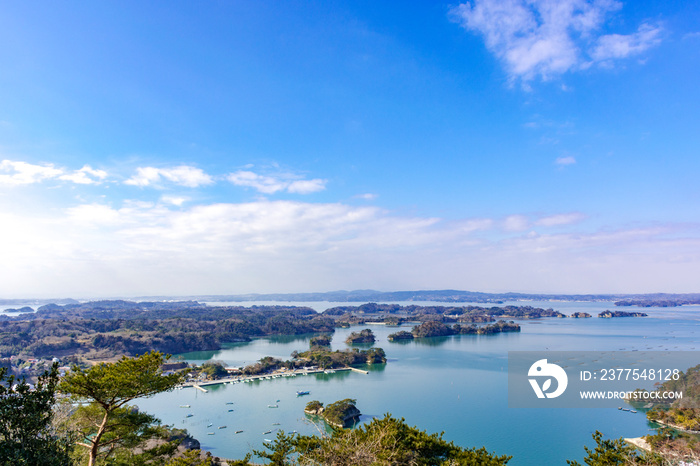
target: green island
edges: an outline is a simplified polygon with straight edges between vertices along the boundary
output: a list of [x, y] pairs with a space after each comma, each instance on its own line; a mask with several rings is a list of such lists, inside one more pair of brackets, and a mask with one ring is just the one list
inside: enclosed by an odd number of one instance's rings
[[483, 326], [455, 324], [450, 325], [437, 321], [428, 321], [414, 327], [411, 332], [401, 331], [391, 334], [387, 337], [389, 341], [410, 340], [416, 338], [423, 338], [440, 336], [461, 335], [485, 335], [509, 332], [520, 332], [520, 326], [512, 321], [508, 322], [502, 320], [492, 324], [488, 324]]
[[357, 400], [353, 399], [343, 399], [330, 404], [324, 407], [320, 401], [314, 400], [307, 403], [304, 411], [307, 415], [318, 416], [322, 418], [327, 424], [337, 428], [344, 428], [357, 422], [361, 414], [360, 410], [356, 407]]
[[640, 312], [613, 311], [607, 310], [598, 314], [598, 318], [606, 318], [629, 317], [645, 317], [649, 316], [646, 313]]
[[365, 329], [358, 332], [353, 332], [347, 337], [346, 342], [348, 344], [371, 344], [375, 342], [375, 337], [373, 332], [369, 329]]
[[[16, 316], [0, 315], [0, 367], [7, 367], [10, 373], [27, 375], [33, 381], [52, 361], [59, 361], [64, 368], [71, 363], [84, 365], [102, 361], [113, 361], [122, 355], [133, 356], [153, 350], [168, 354], [222, 349], [224, 344], [249, 341], [254, 338], [282, 335], [320, 334], [313, 338], [313, 346], [327, 347], [336, 328], [369, 322], [397, 325], [407, 322], [440, 322], [452, 326], [449, 334], [488, 333], [517, 330], [499, 323], [480, 327], [463, 324], [494, 323], [497, 317], [532, 319], [565, 316], [558, 311], [527, 306], [482, 307], [478, 306], [409, 306], [369, 303], [358, 306], [335, 307], [319, 313], [307, 307], [285, 306], [207, 306], [196, 301], [138, 302], [119, 300], [106, 300], [81, 303], [69, 301], [64, 304], [45, 304], [35, 312], [23, 312]], [[370, 343], [374, 336], [369, 329], [352, 338], [354, 343]], [[345, 359], [359, 360], [363, 356], [353, 355], [328, 355], [332, 360]], [[312, 358], [319, 359], [320, 355], [310, 354]]]

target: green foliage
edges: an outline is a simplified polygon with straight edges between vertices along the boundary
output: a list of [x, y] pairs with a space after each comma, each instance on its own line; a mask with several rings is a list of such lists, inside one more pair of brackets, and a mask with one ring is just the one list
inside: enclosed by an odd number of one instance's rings
[[59, 390], [77, 400], [85, 401], [90, 403], [76, 411], [75, 422], [84, 439], [77, 444], [88, 449], [89, 466], [94, 465], [98, 457], [108, 457], [116, 452], [119, 447], [129, 448], [138, 440], [142, 440], [157, 433], [153, 426], [156, 418], [127, 406], [134, 399], [151, 396], [173, 388], [184, 379], [185, 372], [165, 376], [161, 374], [160, 367], [165, 359], [159, 352], [151, 352], [135, 358], [124, 357], [115, 363], [102, 363], [88, 369], [74, 368], [59, 385]]
[[[589, 466], [639, 465], [656, 465], [660, 466], [664, 463], [661, 458], [655, 455], [639, 455], [636, 449], [628, 445], [622, 438], [616, 439], [603, 439], [601, 432], [597, 431], [592, 435], [597, 445], [594, 449], [584, 447], [587, 455], [584, 459], [584, 463]], [[577, 461], [567, 460], [567, 465], [572, 466], [582, 466]]]
[[201, 458], [201, 450], [189, 450], [182, 455], [182, 456], [174, 458], [163, 465], [166, 466], [212, 466], [211, 458], [207, 457], [205, 458]]
[[323, 403], [317, 400], [312, 400], [306, 404], [305, 411], [313, 412], [317, 411], [323, 407]]
[[205, 374], [212, 379], [217, 379], [225, 377], [229, 374], [228, 373], [223, 363], [218, 361], [212, 362], [206, 362], [202, 364], [201, 368], [201, 372]]
[[295, 451], [296, 446], [295, 445], [296, 438], [295, 434], [287, 435], [283, 431], [279, 431], [273, 441], [268, 443], [264, 443], [264, 448], [268, 451], [260, 450], [254, 450], [253, 453], [257, 456], [269, 460], [269, 466], [285, 466], [290, 465], [289, 458]]
[[272, 461], [274, 465], [283, 466], [294, 464], [305, 466], [330, 465], [335, 466], [379, 466], [402, 465], [431, 466], [463, 465], [478, 466], [505, 466], [511, 457], [494, 455], [484, 449], [462, 448], [442, 439], [442, 434], [428, 434], [406, 424], [403, 419], [399, 420], [387, 415], [381, 419], [377, 419], [359, 428], [346, 430], [336, 429], [330, 437], [302, 436], [289, 436], [279, 433], [274, 443], [266, 445], [267, 452], [256, 452], [257, 455]]
[[313, 348], [315, 346], [330, 347], [331, 343], [331, 336], [327, 335], [323, 335], [319, 336], [313, 337], [310, 340], [310, 348]]
[[51, 428], [53, 414], [52, 409], [55, 402], [54, 393], [58, 382], [57, 363], [51, 369], [40, 376], [35, 389], [31, 390], [25, 379], [16, 384], [13, 376], [6, 377], [6, 368], [0, 368], [0, 466], [32, 466], [36, 465], [57, 466], [68, 466], [72, 464], [70, 457], [70, 438], [58, 436]]

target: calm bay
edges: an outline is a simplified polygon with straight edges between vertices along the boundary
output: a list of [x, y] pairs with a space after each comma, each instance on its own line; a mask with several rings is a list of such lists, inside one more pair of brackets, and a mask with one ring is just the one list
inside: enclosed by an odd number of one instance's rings
[[[607, 437], [635, 437], [648, 434], [651, 427], [642, 411], [634, 414], [613, 409], [508, 409], [507, 376], [507, 351], [695, 351], [700, 349], [700, 306], [666, 308], [622, 309], [647, 312], [650, 317], [602, 319], [596, 317], [600, 311], [620, 309], [608, 302], [521, 302], [507, 304], [552, 308], [568, 315], [576, 311], [592, 313], [593, 318], [520, 320], [522, 332], [491, 335], [461, 335], [392, 343], [387, 341], [387, 335], [413, 326], [392, 327], [368, 325], [336, 330], [332, 344], [334, 350], [348, 348], [344, 340], [350, 332], [371, 327], [377, 338], [375, 345], [385, 349], [388, 359], [387, 365], [365, 367], [370, 373], [339, 372], [207, 387], [207, 394], [190, 387], [138, 401], [139, 407], [159, 417], [164, 423], [187, 429], [213, 455], [228, 458], [240, 458], [253, 449], [261, 449], [265, 439], [273, 439], [278, 429], [316, 435], [319, 429], [304, 416], [303, 409], [308, 400], [317, 400], [327, 403], [346, 398], [356, 398], [363, 422], [388, 413], [428, 432], [444, 432], [444, 438], [464, 447], [485, 447], [490, 451], [514, 456], [509, 464], [516, 466], [564, 465], [567, 459], [583, 459], [583, 445], [592, 445], [592, 432], [599, 430]], [[229, 366], [244, 366], [267, 356], [289, 359], [292, 352], [308, 349], [310, 335], [257, 339], [249, 343], [232, 344], [219, 351], [198, 352], [181, 355], [189, 362], [222, 361]], [[336, 304], [332, 303], [277, 303], [225, 303], [233, 305], [279, 304], [305, 305], [321, 311]], [[296, 397], [297, 390], [309, 390], [311, 395]], [[441, 303], [398, 303], [400, 304], [441, 305]]]

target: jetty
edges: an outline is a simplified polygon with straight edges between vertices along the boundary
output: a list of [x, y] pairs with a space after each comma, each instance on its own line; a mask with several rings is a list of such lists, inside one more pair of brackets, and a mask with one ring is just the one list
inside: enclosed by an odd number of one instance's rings
[[[316, 368], [306, 368], [287, 371], [279, 371], [267, 374], [256, 375], [248, 376], [240, 375], [213, 380], [203, 381], [191, 381], [185, 382], [178, 386], [181, 388], [193, 387], [205, 393], [209, 391], [202, 387], [208, 386], [245, 383], [263, 380], [271, 380], [279, 378], [302, 376], [326, 373], [332, 373], [327, 370]], [[340, 368], [332, 369], [333, 372], [351, 371], [369, 375], [369, 371], [364, 370], [351, 367]]]

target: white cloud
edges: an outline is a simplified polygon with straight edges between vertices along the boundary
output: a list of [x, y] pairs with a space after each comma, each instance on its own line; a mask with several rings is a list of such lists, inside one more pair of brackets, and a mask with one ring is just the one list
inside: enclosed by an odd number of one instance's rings
[[[12, 227], [0, 229], [1, 282], [5, 289], [27, 296], [40, 293], [82, 297], [157, 294], [192, 294], [297, 291], [358, 288], [403, 289], [440, 288], [558, 292], [648, 291], [643, 288], [671, 291], [691, 289], [700, 270], [700, 242], [697, 225], [589, 232], [567, 230], [567, 234], [545, 234], [541, 231], [503, 231], [503, 220], [472, 218], [449, 222], [438, 218], [399, 216], [375, 207], [281, 201], [262, 201], [238, 204], [225, 203], [168, 208], [165, 203], [128, 202], [118, 207], [101, 204], [76, 205], [60, 215], [38, 218], [0, 212], [0, 224]], [[574, 212], [533, 218], [517, 214], [506, 218], [514, 226], [530, 224], [529, 230], [575, 224], [584, 219], [583, 214]]]
[[287, 183], [273, 177], [259, 175], [250, 171], [242, 170], [229, 174], [227, 178], [234, 185], [246, 187], [251, 187], [265, 194], [273, 194], [286, 188]]
[[143, 187], [154, 185], [158, 185], [162, 179], [166, 180], [178, 185], [193, 188], [214, 183], [213, 178], [202, 170], [191, 166], [182, 165], [172, 168], [138, 167], [135, 175], [125, 181], [125, 184]]
[[378, 195], [373, 193], [365, 193], [361, 194], [354, 196], [356, 198], [365, 200], [370, 201], [374, 200], [378, 198]]
[[524, 87], [529, 87], [526, 82], [538, 77], [546, 80], [566, 72], [587, 67], [594, 63], [610, 64], [610, 59], [619, 59], [643, 52], [659, 42], [660, 27], [642, 25], [636, 33], [628, 35], [615, 34], [599, 36], [599, 32], [609, 14], [621, 8], [621, 3], [613, 0], [474, 0], [459, 5], [452, 9], [452, 14], [464, 28], [482, 35], [488, 49], [504, 62], [511, 79], [521, 78]]
[[326, 180], [318, 179], [314, 179], [312, 180], [300, 180], [291, 182], [287, 187], [287, 191], [291, 193], [303, 194], [307, 194], [316, 192], [321, 191], [325, 189]]
[[91, 168], [88, 164], [79, 170], [77, 170], [72, 173], [59, 176], [59, 179], [73, 182], [77, 184], [97, 184], [106, 179], [107, 175], [106, 171]]
[[55, 168], [53, 164], [36, 165], [20, 161], [3, 160], [0, 164], [0, 185], [24, 185], [38, 183], [45, 180], [57, 177], [63, 173], [63, 170]]
[[530, 225], [530, 221], [526, 216], [522, 215], [512, 215], [505, 218], [503, 222], [503, 228], [507, 231], [522, 231], [528, 229]]
[[167, 196], [167, 195], [161, 197], [161, 202], [168, 204], [174, 205], [179, 207], [189, 200], [190, 199], [186, 197], [172, 196]]
[[571, 165], [576, 163], [576, 161], [575, 157], [571, 156], [561, 156], [563, 157], [559, 157], [555, 160], [555, 164], [561, 166]]
[[661, 28], [652, 26], [648, 24], [644, 24], [639, 27], [638, 33], [627, 35], [613, 34], [600, 37], [597, 46], [591, 51], [591, 57], [596, 61], [600, 62], [612, 59], [618, 59], [640, 54], [661, 41], [660, 37]]
[[559, 214], [545, 217], [541, 218], [535, 222], [536, 225], [548, 227], [557, 226], [568, 225], [578, 223], [585, 219], [586, 216], [584, 214], [577, 212], [573, 212], [571, 213]]
[[288, 174], [280, 174], [275, 176], [265, 175], [261, 175], [248, 170], [239, 170], [239, 171], [229, 174], [227, 178], [231, 183], [237, 186], [248, 187], [252, 188], [264, 194], [273, 194], [282, 191], [298, 194], [308, 194], [324, 190], [327, 181], [322, 179], [303, 180], [294, 175]]
[[56, 167], [50, 163], [40, 165], [19, 161], [3, 160], [0, 164], [0, 185], [26, 185], [38, 183], [46, 180], [55, 179], [65, 181], [69, 181], [76, 184], [96, 184], [101, 182], [108, 177], [107, 172], [98, 169], [94, 169], [88, 165], [84, 165], [81, 169], [68, 172], [64, 169]]

